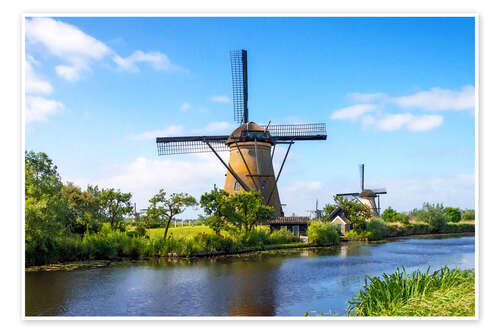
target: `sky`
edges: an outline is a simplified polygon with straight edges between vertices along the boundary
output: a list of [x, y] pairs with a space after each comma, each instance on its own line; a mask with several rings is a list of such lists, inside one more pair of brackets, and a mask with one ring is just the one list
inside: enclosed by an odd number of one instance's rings
[[[84, 188], [89, 184], [131, 192], [138, 209], [147, 207], [149, 199], [163, 187], [167, 192], [187, 192], [198, 198], [215, 185], [223, 188], [225, 168], [212, 153], [158, 156], [155, 141], [157, 136], [230, 134], [238, 125], [233, 120], [230, 50], [244, 49], [248, 50], [249, 118], [259, 124], [327, 123], [327, 141], [299, 142], [293, 145], [277, 185], [286, 215], [309, 215], [317, 199], [321, 207], [333, 200], [334, 193], [360, 191], [358, 164], [365, 163], [365, 188], [387, 188], [387, 195], [381, 196], [381, 207], [407, 211], [429, 202], [464, 208], [474, 208], [475, 52], [475, 17], [387, 18], [299, 18], [264, 18], [56, 17], [26, 17], [25, 22], [25, 149], [46, 152], [57, 166], [63, 182], [72, 182]], [[278, 146], [274, 160], [275, 174], [285, 154], [285, 147]], [[192, 218], [203, 212], [199, 209], [186, 211], [182, 217]]]

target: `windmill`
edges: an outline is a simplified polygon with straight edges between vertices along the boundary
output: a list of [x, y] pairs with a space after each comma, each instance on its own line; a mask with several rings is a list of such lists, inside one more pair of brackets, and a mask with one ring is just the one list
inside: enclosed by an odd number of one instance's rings
[[316, 199], [316, 203], [315, 210], [308, 210], [309, 213], [314, 214], [314, 218], [316, 219], [320, 219], [322, 214], [322, 210], [319, 209], [318, 203], [318, 199]]
[[[276, 216], [284, 216], [277, 187], [277, 183], [292, 145], [298, 141], [327, 140], [326, 124], [321, 123], [286, 125], [271, 125], [271, 121], [266, 125], [259, 125], [253, 122], [249, 122], [248, 97], [247, 50], [242, 50], [230, 51], [234, 114], [234, 121], [239, 125], [230, 135], [208, 136], [158, 137], [156, 141], [159, 155], [164, 155], [213, 152], [227, 170], [224, 190], [229, 193], [255, 190], [260, 192], [265, 203], [274, 207]], [[275, 149], [278, 144], [288, 145], [286, 152], [276, 177], [272, 165]], [[222, 159], [218, 152], [230, 151], [228, 164]]]
[[360, 202], [366, 205], [371, 209], [374, 216], [380, 216], [380, 194], [387, 194], [386, 188], [378, 189], [365, 189], [364, 182], [365, 179], [364, 174], [364, 164], [359, 165], [360, 174], [360, 178], [361, 192], [345, 193], [340, 193], [335, 196], [349, 196], [357, 198]]

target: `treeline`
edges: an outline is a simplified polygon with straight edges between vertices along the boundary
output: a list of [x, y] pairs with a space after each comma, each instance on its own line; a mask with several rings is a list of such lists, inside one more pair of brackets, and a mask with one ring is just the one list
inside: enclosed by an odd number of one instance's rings
[[[247, 247], [262, 247], [275, 244], [296, 242], [300, 240], [290, 232], [284, 230], [271, 234], [269, 230], [255, 229], [258, 223], [268, 220], [273, 214], [273, 207], [263, 204], [261, 195], [257, 192], [243, 192], [232, 195], [214, 186], [213, 190], [202, 195], [199, 204], [194, 197], [186, 193], [167, 193], [162, 189], [150, 199], [146, 214], [134, 223], [133, 230], [127, 230], [126, 218], [132, 216], [131, 194], [115, 189], [100, 189], [96, 186], [89, 186], [84, 190], [71, 183], [63, 184], [57, 170], [57, 167], [45, 153], [36, 153], [31, 151], [25, 153], [25, 257], [27, 266], [75, 260], [98, 259], [110, 259], [122, 256], [136, 258], [166, 255], [170, 253], [181, 255], [189, 255], [199, 252], [235, 252]], [[214, 231], [215, 235], [203, 233], [196, 234], [188, 239], [173, 239], [168, 231], [174, 218], [184, 212], [186, 208], [198, 205], [202, 207], [206, 215], [203, 222]], [[163, 237], [159, 240], [149, 239], [146, 229], [159, 226], [164, 227]]]

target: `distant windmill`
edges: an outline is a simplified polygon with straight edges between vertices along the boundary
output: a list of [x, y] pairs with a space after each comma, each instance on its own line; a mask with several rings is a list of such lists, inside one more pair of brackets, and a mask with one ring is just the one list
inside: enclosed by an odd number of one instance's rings
[[360, 173], [360, 178], [361, 192], [343, 193], [337, 194], [337, 196], [351, 196], [356, 198], [362, 203], [366, 205], [371, 209], [374, 216], [380, 216], [380, 194], [387, 194], [386, 188], [378, 189], [365, 189], [364, 180], [364, 164], [359, 165]]
[[316, 199], [316, 203], [315, 210], [308, 210], [308, 212], [314, 214], [315, 218], [316, 219], [320, 219], [322, 214], [322, 210], [319, 209], [318, 204], [318, 199]]
[[[258, 190], [267, 204], [275, 207], [275, 216], [284, 216], [277, 188], [277, 184], [292, 144], [297, 141], [326, 140], [326, 124], [271, 125], [270, 120], [267, 125], [260, 126], [253, 122], [249, 122], [248, 99], [247, 50], [237, 50], [230, 53], [232, 76], [234, 115], [234, 120], [240, 125], [230, 135], [208, 136], [160, 137], [156, 139], [159, 155], [213, 152], [227, 170], [224, 191], [231, 193], [243, 191]], [[276, 178], [272, 162], [276, 144], [287, 144], [288, 148]], [[217, 152], [230, 151], [229, 162], [225, 162]]]

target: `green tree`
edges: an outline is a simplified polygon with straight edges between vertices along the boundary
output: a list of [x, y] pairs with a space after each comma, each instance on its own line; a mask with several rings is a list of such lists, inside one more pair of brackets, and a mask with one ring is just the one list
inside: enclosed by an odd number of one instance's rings
[[200, 205], [204, 210], [208, 217], [205, 221], [208, 226], [219, 236], [222, 230], [226, 228], [228, 223], [227, 216], [232, 213], [231, 208], [228, 204], [229, 193], [223, 190], [219, 190], [214, 184], [214, 189], [210, 192], [203, 194], [200, 199]]
[[384, 221], [389, 222], [394, 222], [398, 220], [399, 214], [393, 209], [390, 206], [386, 209], [385, 209], [381, 216]]
[[444, 210], [444, 214], [446, 215], [448, 220], [452, 222], [459, 222], [462, 218], [461, 214], [461, 210], [459, 208], [447, 207]]
[[467, 210], [463, 210], [462, 213], [462, 219], [465, 220], [475, 220], [475, 210], [473, 209], [469, 209]]
[[61, 190], [63, 186], [59, 175], [57, 171], [57, 166], [53, 164], [52, 160], [43, 152], [37, 153], [31, 151], [25, 153], [25, 223], [26, 241], [29, 242], [36, 239], [41, 240], [56, 236], [66, 231], [65, 224], [67, 217], [67, 210], [61, 195]]
[[[368, 220], [372, 217], [372, 213], [370, 208], [364, 204], [355, 199], [349, 199], [348, 197], [340, 196], [334, 196], [334, 204], [329, 204], [325, 206], [325, 210], [328, 211], [328, 215], [332, 211], [338, 208], [342, 209], [345, 213], [347, 218], [353, 223], [354, 228], [361, 230], [366, 230], [366, 224]], [[327, 214], [325, 218], [329, 217]]]
[[76, 233], [83, 236], [86, 231], [97, 232], [101, 226], [100, 221], [103, 217], [101, 203], [100, 192], [97, 186], [88, 186], [87, 190], [83, 191], [78, 187], [71, 183], [69, 183], [62, 187], [62, 196], [68, 210], [67, 226], [72, 233]]
[[434, 231], [438, 231], [446, 224], [448, 220], [446, 215], [444, 212], [444, 208], [442, 204], [436, 204], [424, 203], [422, 210], [418, 213], [422, 221], [429, 223], [431, 227]]
[[193, 206], [197, 205], [196, 199], [187, 193], [172, 193], [167, 199], [166, 192], [162, 189], [160, 189], [159, 193], [154, 196], [150, 201], [150, 205], [147, 210], [147, 214], [150, 219], [163, 223], [166, 223], [163, 239], [166, 239], [170, 223], [175, 216], [184, 212], [187, 207]]
[[229, 207], [231, 207], [232, 213], [226, 218], [240, 230], [243, 228], [247, 234], [259, 222], [267, 220], [273, 216], [274, 210], [273, 206], [268, 206], [263, 203], [262, 196], [258, 191], [251, 191], [249, 192], [242, 192], [236, 193], [230, 196], [228, 202]]
[[115, 229], [119, 228], [121, 223], [126, 215], [131, 214], [133, 210], [133, 207], [131, 203], [131, 193], [123, 193], [119, 190], [117, 190], [113, 189], [102, 189], [100, 196], [100, 202], [102, 209], [102, 215], [103, 221], [110, 223], [111, 228]]

